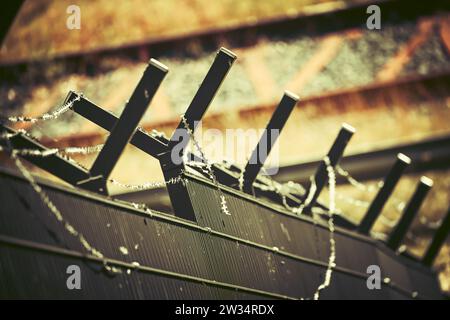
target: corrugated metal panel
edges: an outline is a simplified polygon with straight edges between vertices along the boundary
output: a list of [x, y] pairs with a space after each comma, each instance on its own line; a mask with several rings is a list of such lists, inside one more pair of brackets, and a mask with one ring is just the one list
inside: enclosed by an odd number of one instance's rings
[[[324, 263], [328, 257], [328, 231], [307, 221], [285, 215], [255, 203], [226, 194], [231, 216], [226, 216], [218, 210], [217, 191], [193, 180], [188, 183], [191, 195], [196, 195], [194, 203], [199, 220], [199, 225], [161, 214], [148, 215], [143, 212], [106, 201], [87, 197], [77, 191], [64, 191], [45, 187], [46, 192], [68, 221], [108, 258], [130, 263], [135, 261], [145, 267], [150, 267], [227, 284], [298, 298], [311, 297], [324, 276]], [[211, 288], [211, 283], [204, 287], [182, 278], [176, 281], [165, 276], [136, 272], [137, 276], [118, 275], [111, 280], [90, 263], [58, 256], [6, 247], [1, 243], [0, 263], [6, 282], [0, 290], [2, 296], [33, 297], [70, 297], [71, 291], [59, 288], [65, 284], [66, 274], [60, 271], [72, 263], [82, 264], [93, 286], [87, 289], [86, 297], [167, 298], [252, 298], [253, 294], [238, 292], [230, 293], [229, 289]], [[5, 174], [0, 174], [1, 200], [0, 215], [0, 235], [26, 240], [81, 252], [85, 252], [79, 241], [64, 230], [26, 182]], [[390, 293], [398, 290], [387, 287], [380, 291], [367, 290], [363, 274], [356, 272], [362, 270], [377, 257], [376, 248], [373, 243], [355, 239], [343, 233], [337, 234], [338, 268], [334, 273], [331, 287], [323, 292], [323, 298], [369, 298], [390, 297]], [[435, 297], [434, 286], [436, 282], [431, 273], [415, 270], [430, 278], [419, 285], [434, 287], [430, 291]], [[397, 272], [409, 272], [410, 268], [392, 268], [392, 279], [396, 280]], [[30, 287], [23, 281], [35, 281], [37, 285]], [[125, 256], [120, 250], [122, 246], [129, 250]], [[210, 233], [201, 226], [211, 227]], [[308, 261], [303, 258], [309, 258], [320, 262]], [[427, 291], [420, 288], [419, 293]], [[354, 270], [349, 272], [342, 268]]]
[[[129, 274], [123, 273], [112, 277], [98, 271], [93, 265], [82, 264], [76, 259], [44, 254], [39, 252], [27, 252], [26, 250], [6, 248], [2, 248], [2, 258], [0, 262], [0, 269], [2, 276], [0, 291], [0, 298], [23, 298], [78, 299], [92, 299], [96, 298], [113, 299], [265, 299], [263, 297], [233, 290], [218, 288], [190, 282], [134, 271]], [[81, 270], [82, 280], [82, 290], [68, 290], [66, 286], [67, 275], [66, 271], [67, 265], [78, 264]]]
[[[254, 201], [248, 200], [230, 193], [225, 193], [229, 210], [232, 215], [227, 215], [220, 211], [218, 190], [196, 181], [190, 181], [187, 186], [194, 206], [199, 224], [203, 226], [242, 238], [246, 239], [308, 258], [321, 261], [327, 262], [329, 254], [329, 232], [327, 228], [321, 225], [316, 225], [309, 220], [278, 212]], [[365, 273], [368, 265], [377, 264], [378, 260], [373, 242], [358, 236], [353, 237], [340, 233], [336, 233], [337, 245], [337, 264], [342, 267]]]

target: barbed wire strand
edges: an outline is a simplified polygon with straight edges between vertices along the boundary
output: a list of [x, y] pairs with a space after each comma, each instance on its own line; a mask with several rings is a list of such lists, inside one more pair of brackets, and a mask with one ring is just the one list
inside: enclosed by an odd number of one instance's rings
[[330, 160], [327, 155], [324, 159], [328, 175], [329, 191], [329, 208], [328, 212], [329, 216], [328, 221], [329, 234], [330, 253], [327, 265], [327, 269], [325, 273], [325, 277], [323, 283], [319, 285], [314, 295], [314, 300], [319, 300], [321, 291], [327, 288], [331, 283], [331, 281], [333, 270], [336, 266], [336, 244], [334, 236], [335, 229], [334, 222], [334, 214], [336, 207], [335, 198], [336, 178], [334, 170], [330, 162]]
[[377, 182], [376, 185], [378, 186], [367, 185], [359, 181], [350, 175], [350, 173], [337, 164], [336, 167], [336, 173], [343, 177], [353, 186], [358, 189], [362, 191], [371, 192], [375, 192], [379, 190], [383, 183], [382, 181]]
[[180, 182], [185, 182], [185, 179], [181, 176], [183, 175], [179, 175], [179, 176], [171, 178], [167, 181], [147, 182], [140, 184], [133, 184], [123, 183], [115, 179], [109, 179], [108, 181], [115, 185], [128, 189], [135, 190], [143, 191], [144, 190], [150, 190], [160, 188], [166, 186], [170, 184], [176, 184]]
[[17, 116], [1, 117], [1, 118], [10, 122], [28, 122], [35, 123], [39, 121], [44, 121], [57, 119], [60, 116], [65, 113], [70, 109], [72, 108], [74, 102], [78, 101], [81, 99], [81, 95], [78, 95], [77, 97], [58, 107], [54, 111], [47, 113], [45, 113], [37, 117], [22, 116]]
[[11, 153], [11, 156], [16, 166], [21, 173], [41, 199], [44, 204], [49, 208], [56, 220], [64, 226], [64, 228], [68, 233], [77, 238], [85, 249], [94, 256], [103, 259], [104, 255], [98, 250], [89, 243], [82, 234], [75, 229], [69, 222], [65, 220], [61, 212], [54, 204], [36, 181], [28, 169], [24, 166], [17, 153], [14, 149]]
[[[72, 235], [77, 237], [85, 249], [97, 257], [103, 257], [103, 254], [89, 244], [82, 234], [77, 231], [72, 225], [65, 221], [61, 213], [37, 183], [18, 157], [18, 155], [39, 156], [45, 157], [56, 153], [77, 154], [87, 154], [100, 151], [103, 145], [84, 147], [70, 147], [62, 149], [55, 148], [44, 150], [25, 149], [17, 150], [12, 150], [11, 155], [18, 169], [49, 208], [57, 220], [64, 225], [65, 229]], [[378, 187], [368, 186], [360, 182], [351, 176], [349, 172], [337, 165], [335, 171], [331, 165], [328, 157], [324, 158], [329, 178], [329, 213], [328, 225], [330, 232], [330, 255], [324, 281], [318, 288], [314, 295], [315, 300], [319, 298], [321, 291], [330, 285], [332, 271], [335, 266], [336, 252], [335, 248], [333, 216], [337, 210], [335, 201], [336, 195], [336, 172], [343, 177], [352, 185], [360, 190], [368, 192], [376, 192], [383, 183], [378, 182]], [[82, 96], [77, 96], [76, 98], [59, 107], [55, 111], [44, 114], [38, 117], [14, 116], [6, 118], [9, 122], [29, 122], [34, 123], [39, 121], [54, 120], [72, 108], [74, 102], [79, 100]], [[283, 192], [283, 187], [287, 184], [292, 188], [293, 182], [289, 181], [288, 183], [276, 185], [271, 177], [267, 177], [272, 185], [267, 188], [281, 194], [284, 206], [295, 213], [301, 214], [304, 208], [309, 205], [316, 190], [315, 181], [311, 178], [311, 184], [305, 201], [297, 208], [293, 208], [288, 205], [286, 199], [286, 192]], [[220, 191], [217, 180], [212, 169], [211, 164], [206, 158], [183, 114], [182, 119], [185, 126], [192, 139], [194, 145], [205, 163], [206, 170], [199, 166], [210, 178]], [[114, 179], [109, 179], [111, 183], [135, 190], [143, 190], [157, 188], [172, 183], [177, 183], [183, 180], [181, 176], [162, 182], [149, 182], [139, 185], [124, 184]], [[339, 198], [357, 206], [367, 207], [369, 203], [337, 194]], [[421, 217], [420, 223], [434, 229], [440, 225], [441, 221], [428, 221], [425, 217]], [[30, 136], [25, 130], [21, 129], [18, 133], [1, 133], [0, 139], [8, 140], [20, 132]], [[230, 215], [225, 197], [221, 193], [221, 211]], [[381, 221], [385, 224], [392, 227], [396, 223], [391, 219], [381, 215]], [[399, 211], [403, 210], [406, 202], [399, 200], [395, 207]], [[239, 188], [242, 189], [243, 179], [243, 169], [239, 178]], [[145, 210], [151, 213], [150, 209], [144, 204]], [[264, 188], [263, 185], [255, 184], [255, 187]], [[6, 149], [0, 146], [0, 152]], [[303, 186], [295, 184], [301, 190]], [[160, 133], [152, 132], [152, 136]], [[142, 208], [141, 204], [136, 206]]]
[[219, 192], [220, 204], [222, 212], [227, 215], [231, 215], [230, 211], [229, 211], [226, 199], [220, 188], [216, 177], [213, 171], [211, 164], [206, 157], [202, 149], [187, 121], [184, 115], [181, 115], [182, 122], [190, 137], [195, 147], [199, 153], [202, 159], [206, 165], [206, 169], [211, 180], [216, 187]]

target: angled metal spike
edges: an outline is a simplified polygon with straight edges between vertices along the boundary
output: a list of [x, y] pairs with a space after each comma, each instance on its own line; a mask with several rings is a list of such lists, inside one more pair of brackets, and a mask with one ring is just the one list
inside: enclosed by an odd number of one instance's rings
[[450, 208], [449, 208], [446, 215], [437, 231], [436, 232], [422, 260], [423, 264], [427, 266], [432, 266], [434, 262], [435, 258], [436, 258], [450, 231]]
[[[79, 181], [89, 178], [89, 172], [83, 168], [56, 153], [43, 157], [22, 155], [21, 157], [34, 165], [50, 173], [68, 183], [74, 185]], [[4, 125], [0, 124], [0, 132], [3, 131], [15, 135], [8, 139], [14, 149], [30, 149], [42, 151], [48, 150], [49, 149], [31, 138]]]
[[[184, 117], [190, 129], [194, 132], [199, 122], [203, 117], [217, 92], [235, 60], [236, 60], [236, 54], [225, 48], [221, 48], [218, 52], [210, 68], [196, 93], [186, 111]], [[174, 135], [170, 138], [169, 148], [172, 149], [175, 145], [179, 144], [180, 149], [183, 151], [189, 142], [189, 135], [183, 135], [181, 142], [180, 137], [175, 133], [179, 133], [179, 130], [176, 130]], [[185, 129], [184, 121], [180, 121], [177, 129]]]
[[243, 177], [244, 181], [243, 186], [243, 191], [250, 194], [254, 194], [253, 189], [253, 184], [261, 169], [270, 153], [271, 150], [288, 119], [292, 111], [299, 100], [298, 96], [286, 90], [281, 100], [267, 125], [265, 130], [245, 167]]
[[[330, 164], [333, 168], [336, 166], [343, 154], [345, 149], [356, 130], [351, 126], [349, 124], [343, 123], [340, 131], [327, 155], [330, 162]], [[309, 207], [314, 206], [321, 192], [328, 181], [327, 165], [322, 160], [315, 174], [314, 179], [316, 188], [314, 194], [311, 199], [309, 203]]]
[[106, 182], [124, 149], [132, 137], [150, 102], [154, 96], [161, 83], [168, 71], [168, 68], [156, 60], [151, 59], [143, 75], [121, 115], [120, 119], [115, 124], [104, 146], [94, 162], [90, 171], [91, 178], [77, 182], [79, 186], [86, 189], [107, 194]]
[[[165, 179], [168, 180], [178, 177], [184, 171], [183, 155], [190, 139], [189, 133], [184, 122], [185, 121], [190, 130], [194, 132], [199, 122], [204, 115], [228, 72], [236, 58], [236, 55], [227, 49], [221, 48], [218, 52], [214, 61], [195, 95], [184, 115], [184, 121], [180, 121], [177, 129], [172, 136], [168, 144], [168, 151], [160, 155], [160, 163]], [[187, 190], [185, 184], [168, 184], [167, 187], [172, 206], [176, 215], [180, 217], [194, 221], [196, 220], [195, 213]]]
[[433, 181], [425, 176], [422, 176], [418, 185], [413, 195], [406, 206], [400, 219], [389, 236], [387, 242], [387, 246], [396, 251], [400, 246], [404, 237], [418, 212], [426, 196], [433, 185]]
[[[72, 107], [73, 111], [108, 131], [111, 131], [119, 118], [110, 112], [101, 108], [83, 96], [80, 97], [77, 93], [70, 91], [64, 102], [71, 101], [78, 97], [79, 97], [79, 100], [75, 101]], [[146, 132], [142, 129], [138, 128], [132, 137], [130, 143], [142, 151], [155, 158], [159, 158], [160, 155], [169, 151], [168, 146], [169, 140], [163, 136], [159, 137], [156, 137]], [[225, 183], [231, 183], [230, 181], [231, 177], [221, 168], [214, 164], [212, 167], [219, 181], [223, 181]], [[196, 162], [202, 162], [203, 160], [195, 154], [188, 153], [188, 158]]]
[[[108, 131], [112, 130], [119, 118], [110, 112], [101, 108], [84, 97], [80, 97], [80, 99], [74, 102], [72, 108], [75, 112]], [[157, 158], [162, 154], [168, 151], [168, 146], [169, 140], [164, 137], [156, 137], [151, 135], [140, 128], [138, 128], [131, 138], [130, 143], [142, 151], [153, 157]], [[70, 101], [77, 97], [77, 93], [70, 91], [65, 101]], [[188, 157], [197, 162], [201, 162], [203, 160], [195, 155], [188, 154]]]
[[363, 234], [369, 234], [369, 233], [382, 210], [388, 199], [395, 187], [404, 171], [411, 162], [410, 158], [403, 154], [399, 153], [397, 156], [397, 159], [384, 181], [383, 185], [378, 192], [375, 198], [370, 205], [363, 219], [358, 228], [358, 231]]
[[[80, 100], [74, 102], [72, 108], [75, 112], [94, 123], [106, 130], [111, 131], [114, 127], [119, 119], [114, 115], [98, 106], [84, 97], [80, 97]], [[167, 147], [168, 140], [163, 141], [152, 136], [142, 130], [143, 129], [138, 128], [129, 142], [144, 152], [154, 157], [158, 157], [158, 155], [168, 150]], [[71, 90], [66, 98], [66, 101], [71, 101], [79, 95]]]

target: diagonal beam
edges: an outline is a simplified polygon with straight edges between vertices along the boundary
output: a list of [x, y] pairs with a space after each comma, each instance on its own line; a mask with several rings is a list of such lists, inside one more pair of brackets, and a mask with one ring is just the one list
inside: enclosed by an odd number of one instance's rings
[[369, 233], [382, 210], [386, 203], [389, 197], [392, 193], [396, 185], [400, 179], [402, 174], [406, 168], [411, 162], [410, 158], [401, 153], [397, 155], [397, 159], [394, 165], [386, 177], [381, 188], [372, 202], [358, 228], [358, 231], [363, 234], [369, 234]]
[[107, 193], [106, 186], [106, 182], [124, 149], [132, 137], [150, 102], [154, 96], [161, 83], [168, 71], [168, 68], [156, 60], [151, 59], [143, 75], [125, 108], [120, 118], [114, 126], [104, 146], [94, 162], [90, 170], [91, 178], [77, 183], [80, 187], [103, 193]]
[[288, 119], [291, 113], [300, 98], [287, 90], [283, 96], [278, 106], [272, 116], [265, 130], [245, 167], [243, 176], [244, 182], [243, 187], [243, 191], [250, 194], [253, 194], [253, 184], [261, 169], [270, 153], [271, 150]]
[[[110, 131], [114, 128], [119, 118], [110, 112], [103, 109], [87, 99], [81, 96], [80, 99], [74, 102], [72, 107], [73, 111], [94, 123], [105, 130]], [[144, 152], [154, 157], [158, 157], [158, 154], [165, 152], [167, 149], [168, 140], [165, 142], [150, 135], [139, 128], [138, 128], [129, 142]], [[72, 91], [67, 95], [66, 101], [71, 101], [79, 95]]]
[[[190, 130], [194, 132], [199, 122], [204, 115], [236, 58], [236, 55], [227, 49], [221, 48], [216, 55], [215, 59], [184, 115], [184, 119], [179, 124], [171, 138], [168, 145], [168, 151], [160, 156], [160, 164], [166, 181], [177, 177], [181, 175], [184, 169], [183, 156], [190, 139], [190, 135], [185, 125], [185, 120]], [[169, 184], [167, 187], [172, 206], [176, 215], [189, 220], [196, 221], [195, 211], [193, 208], [188, 190], [184, 184]]]
[[[196, 93], [186, 111], [184, 117], [190, 129], [194, 131], [207, 110], [223, 81], [236, 59], [236, 54], [225, 48], [221, 48], [218, 52], [210, 68]], [[170, 140], [169, 147], [171, 150], [177, 144], [182, 143], [179, 146], [181, 150], [184, 150], [189, 141], [189, 135], [183, 135], [181, 143], [178, 134], [176, 136], [177, 130]], [[176, 129], [182, 129], [184, 132], [185, 126], [182, 120]]]
[[396, 251], [400, 246], [404, 237], [417, 214], [426, 196], [433, 185], [433, 181], [427, 177], [423, 176], [420, 180], [415, 192], [408, 203], [399, 221], [394, 228], [389, 237], [387, 241], [387, 246]]
[[[351, 126], [345, 123], [342, 126], [340, 131], [328, 153], [327, 156], [330, 162], [330, 165], [334, 168], [337, 164], [342, 156], [346, 147], [354, 133], [355, 133], [355, 129]], [[319, 166], [316, 171], [314, 178], [315, 187], [315, 191], [309, 202], [308, 206], [310, 207], [314, 206], [321, 192], [328, 181], [328, 176], [327, 167], [324, 161], [321, 161]], [[305, 195], [306, 198], [309, 195]]]
[[[79, 181], [89, 178], [89, 172], [80, 166], [60, 155], [56, 153], [44, 157], [27, 155], [19, 155], [23, 158], [34, 165], [52, 174], [66, 182], [74, 185]], [[31, 149], [45, 152], [48, 148], [31, 138], [15, 130], [1, 124], [0, 125], [0, 131], [6, 132], [10, 134], [15, 134], [9, 140], [13, 149]]]

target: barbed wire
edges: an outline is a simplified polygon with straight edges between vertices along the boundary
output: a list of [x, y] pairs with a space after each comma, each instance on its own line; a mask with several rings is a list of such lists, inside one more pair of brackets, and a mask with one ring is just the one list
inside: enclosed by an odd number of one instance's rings
[[336, 193], [338, 199], [342, 200], [354, 206], [358, 207], [367, 208], [370, 206], [370, 202], [362, 200], [356, 199], [352, 197], [340, 193]]
[[[374, 192], [378, 190], [383, 184], [382, 180], [378, 182], [376, 187], [364, 184], [351, 176], [349, 172], [343, 169], [339, 166], [336, 166], [337, 171], [340, 175], [345, 177], [350, 184], [363, 191]], [[437, 229], [440, 225], [443, 219], [439, 219], [435, 221], [431, 221], [427, 218], [425, 216], [421, 216], [419, 219], [420, 224], [430, 229]], [[370, 205], [370, 202], [363, 201], [344, 196], [338, 195], [338, 197], [356, 206], [367, 207]], [[394, 207], [398, 213], [402, 214], [406, 206], [406, 202], [392, 195], [391, 199], [395, 202]], [[380, 216], [380, 222], [392, 228], [398, 222], [382, 214]]]
[[81, 147], [68, 147], [61, 149], [59, 149], [59, 153], [60, 152], [68, 154], [88, 154], [97, 153], [101, 151], [104, 146], [104, 144], [99, 144], [97, 145]]
[[443, 219], [444, 218], [439, 219], [435, 221], [431, 221], [427, 218], [425, 216], [421, 216], [419, 220], [421, 224], [426, 226], [427, 228], [435, 230], [439, 228], [441, 226]]
[[103, 259], [104, 255], [98, 250], [89, 243], [82, 234], [75, 229], [69, 222], [65, 220], [61, 212], [54, 204], [36, 181], [28, 169], [24, 166], [17, 153], [13, 149], [11, 156], [16, 166], [21, 173], [41, 199], [42, 201], [49, 209], [58, 222], [62, 224], [65, 230], [71, 235], [77, 238], [84, 248], [94, 256]]
[[205, 170], [206, 165], [205, 163], [197, 161], [188, 161], [187, 160], [186, 165], [199, 170], [205, 174], [209, 176], [210, 172], [206, 169]]
[[371, 192], [375, 192], [379, 190], [383, 184], [383, 181], [379, 181], [377, 184], [377, 187], [371, 185], [367, 185], [359, 181], [350, 175], [350, 173], [342, 168], [341, 166], [337, 165], [336, 166], [336, 171], [339, 175], [343, 177], [353, 186], [358, 189], [362, 191]]
[[[62, 149], [55, 148], [43, 150], [33, 149], [26, 149], [16, 150], [16, 153], [23, 156], [38, 156], [45, 157], [59, 153], [72, 154], [89, 154], [99, 152], [104, 144], [99, 145], [86, 147], [69, 147]], [[71, 108], [74, 102], [80, 100], [81, 94], [79, 96], [59, 107], [54, 112], [46, 113], [38, 117], [16, 116], [8, 117], [7, 120], [13, 122], [30, 122], [34, 123], [43, 120], [51, 120], [56, 119]], [[377, 187], [365, 184], [352, 177], [348, 171], [337, 165], [335, 169], [336, 173], [342, 176], [353, 186], [362, 191], [371, 192], [377, 191], [382, 185], [382, 181], [378, 182]], [[205, 164], [199, 164], [191, 161], [186, 164], [199, 168], [204, 173], [208, 175], [215, 185], [217, 185], [217, 181], [212, 169], [210, 162], [206, 160], [205, 156], [191, 130], [188, 131], [192, 138], [193, 142]], [[120, 182], [112, 178], [110, 182], [116, 185], [133, 190], [143, 190], [161, 187], [173, 181], [157, 182], [149, 182], [139, 185], [133, 185]], [[288, 205], [286, 195], [283, 191], [284, 184], [280, 184], [270, 189], [281, 195], [283, 205], [291, 211], [293, 210], [301, 214], [303, 209], [307, 204], [306, 200], [302, 208], [295, 209]], [[337, 193], [337, 197], [352, 205], [367, 208], [371, 203]], [[9, 139], [20, 133], [25, 134], [33, 139], [38, 140], [22, 129], [17, 133], [1, 133], [0, 139]], [[434, 229], [440, 224], [440, 220], [432, 222], [425, 220], [427, 218], [421, 218], [420, 222], [429, 228]], [[398, 202], [394, 207], [401, 213], [405, 206], [405, 202], [398, 199], [393, 199]], [[394, 225], [395, 221], [386, 217], [382, 217], [381, 222], [388, 226]], [[152, 130], [149, 134], [155, 137], [165, 137], [165, 134], [156, 130]], [[239, 189], [242, 191], [244, 169], [242, 169], [238, 182]], [[294, 186], [300, 186], [300, 190], [304, 191], [304, 187], [289, 180], [288, 186], [292, 188]], [[226, 201], [222, 194], [221, 199], [223, 210], [227, 212]], [[267, 190], [262, 184], [254, 185], [258, 188]], [[182, 119], [185, 126], [188, 124], [183, 115]], [[268, 181], [273, 184], [274, 180], [268, 177]], [[1, 152], [6, 150], [0, 146]], [[142, 127], [138, 127], [142, 130], [146, 132]]]
[[[376, 192], [382, 186], [382, 182], [378, 182], [377, 187], [359, 182], [340, 166], [332, 167], [329, 158], [325, 156], [324, 160], [328, 176], [329, 202], [328, 210], [320, 212], [328, 214], [327, 224], [330, 234], [330, 250], [324, 280], [317, 288], [313, 296], [315, 300], [319, 299], [321, 291], [330, 286], [333, 269], [336, 265], [336, 245], [334, 237], [335, 228], [334, 223], [334, 215], [341, 211], [336, 206], [336, 198], [342, 199], [354, 205], [367, 208], [370, 204], [369, 202], [355, 199], [336, 193], [336, 173], [342, 176], [353, 186], [362, 191], [369, 192]], [[37, 183], [18, 157], [19, 156], [37, 156], [46, 157], [55, 153], [76, 154], [87, 154], [101, 151], [103, 144], [94, 146], [82, 147], [69, 147], [62, 149], [55, 148], [43, 150], [33, 149], [11, 149], [0, 147], [0, 151], [10, 151], [15, 164], [19, 170], [55, 217], [71, 235], [77, 237], [85, 249], [96, 257], [103, 258], [103, 254], [95, 248], [68, 222], [64, 218], [61, 212]], [[317, 188], [313, 176], [305, 200], [296, 208], [288, 205], [286, 196], [294, 187], [300, 192], [306, 193], [306, 189], [301, 185], [292, 181], [282, 184], [274, 181], [271, 177], [267, 176], [268, 185], [254, 183], [255, 187], [276, 192], [282, 196], [283, 205], [295, 214], [301, 215], [305, 207], [310, 205]], [[200, 154], [203, 163], [188, 162], [187, 164], [201, 169], [209, 177], [220, 193], [220, 201], [221, 211], [230, 216], [226, 199], [221, 190], [212, 168], [212, 163], [207, 160], [186, 119], [183, 114], [182, 121], [192, 140], [195, 147]], [[6, 118], [11, 122], [34, 122], [56, 119], [70, 109], [75, 101], [80, 100], [80, 95], [76, 98], [59, 107], [55, 111], [36, 117], [17, 116]], [[138, 185], [122, 183], [114, 179], [108, 179], [109, 182], [122, 187], [135, 190], [148, 190], [180, 182], [185, 183], [185, 179], [181, 175], [166, 181], [156, 182], [148, 182]], [[422, 216], [419, 222], [431, 228], [437, 228], [442, 220], [430, 221]], [[29, 134], [24, 129], [16, 133], [4, 133], [0, 134], [0, 140], [9, 140], [19, 133]], [[380, 217], [383, 224], [393, 227], [396, 221], [382, 215]], [[152, 211], [144, 204], [130, 203], [134, 207], [145, 210], [151, 215]], [[396, 207], [400, 212], [404, 207], [406, 202], [399, 200]], [[239, 179], [239, 187], [242, 191], [244, 168], [241, 172]], [[163, 134], [155, 130], [150, 133], [152, 136], [165, 137]]]
[[166, 181], [152, 182], [147, 182], [140, 184], [133, 184], [123, 183], [115, 179], [109, 179], [108, 181], [115, 185], [128, 189], [141, 191], [146, 190], [150, 190], [160, 188], [166, 186], [170, 184], [176, 184], [182, 182], [184, 184], [186, 179], [181, 176], [183, 175], [178, 176], [170, 179]]
[[329, 216], [328, 221], [330, 250], [330, 254], [328, 260], [327, 267], [323, 283], [319, 285], [314, 295], [314, 300], [318, 300], [320, 297], [320, 292], [328, 287], [331, 283], [332, 274], [333, 270], [336, 266], [336, 244], [334, 236], [335, 229], [334, 222], [334, 214], [336, 207], [335, 200], [336, 178], [334, 169], [331, 165], [330, 159], [326, 156], [323, 160], [326, 166], [328, 176], [329, 192], [329, 208], [328, 212]]
[[[43, 150], [37, 149], [12, 149], [15, 155], [26, 156], [46, 157], [57, 154], [88, 154], [100, 152], [104, 145], [103, 143], [98, 145], [82, 147], [68, 147], [60, 149], [56, 148], [47, 149]], [[115, 179], [109, 179], [108, 181], [118, 186], [129, 189], [134, 190], [148, 190], [157, 188], [165, 186], [168, 184], [174, 184], [180, 182], [185, 182], [181, 175], [177, 177], [169, 179], [168, 181], [156, 182], [147, 182], [138, 185], [123, 183]], [[12, 134], [1, 134], [0, 139], [8, 139], [19, 134], [19, 132]], [[81, 164], [70, 158], [69, 159], [74, 163], [84, 168]], [[0, 146], [0, 151], [8, 151], [8, 149]], [[21, 131], [22, 135], [24, 130]]]
[[8, 140], [17, 135], [19, 133], [12, 133], [4, 132], [0, 134], [0, 140]]
[[[299, 208], [295, 208], [288, 205], [287, 200], [287, 196], [290, 188], [296, 188], [303, 193], [306, 189], [300, 184], [291, 181], [281, 184], [272, 179], [269, 175], [265, 175], [265, 180], [270, 183], [268, 187], [261, 184], [255, 183], [254, 186], [262, 190], [269, 191], [273, 191], [277, 193], [281, 196], [283, 205], [290, 211], [300, 215], [309, 202], [308, 196], [306, 200]], [[104, 144], [84, 147], [69, 147], [61, 149], [55, 148], [43, 150], [35, 149], [14, 149], [15, 155], [28, 156], [47, 157], [58, 153], [73, 154], [89, 154], [101, 151]], [[133, 184], [123, 183], [115, 179], [107, 180], [117, 186], [132, 190], [150, 190], [166, 186], [169, 184], [174, 184], [184, 180], [181, 175], [168, 181], [154, 182], [146, 182], [142, 184]], [[371, 203], [359, 200], [346, 196], [336, 192], [338, 198], [356, 206], [367, 207]], [[208, 170], [208, 163], [211, 167], [211, 162], [205, 163], [201, 162], [191, 161], [186, 164], [197, 168], [211, 177], [211, 168]], [[221, 206], [221, 210], [226, 213], [229, 213], [225, 197], [222, 194], [220, 198]], [[381, 216], [381, 222], [390, 227], [394, 226], [396, 222], [386, 217]], [[18, 134], [18, 133], [1, 134], [0, 139], [8, 139]], [[240, 186], [243, 182], [243, 173], [240, 176]], [[430, 225], [439, 224], [439, 221], [434, 223], [429, 223]], [[27, 134], [23, 128], [20, 133]], [[204, 153], [202, 152], [201, 158], [204, 159]], [[0, 151], [6, 151], [1, 146]], [[346, 172], [347, 176], [350, 177], [350, 173]], [[404, 201], [399, 204], [404, 206]], [[265, 172], [265, 167], [261, 169]], [[217, 185], [217, 179], [214, 184]], [[364, 184], [356, 182], [360, 185]], [[308, 193], [312, 196], [312, 192]], [[198, 141], [196, 146], [199, 146]], [[72, 159], [73, 162], [78, 163]]]
[[[269, 176], [264, 176], [267, 184], [255, 183], [253, 186], [263, 191], [273, 191], [281, 196], [283, 206], [288, 210], [294, 213], [298, 213], [299, 209], [289, 205], [287, 201], [287, 195], [291, 191], [284, 187], [286, 186], [291, 189], [296, 187], [300, 193], [304, 193], [305, 189], [302, 185], [291, 181], [283, 184], [277, 182]], [[377, 183], [377, 187], [365, 185], [365, 184], [352, 177], [350, 173], [341, 167], [337, 166], [335, 172], [340, 175], [345, 177], [351, 185], [362, 191], [369, 192], [374, 192], [380, 189], [383, 184], [382, 180]], [[345, 195], [341, 193], [335, 192], [336, 198], [346, 202], [357, 207], [368, 208], [371, 203], [367, 201], [356, 199], [350, 196]], [[419, 219], [419, 223], [429, 229], [436, 230], [442, 224], [442, 219], [431, 221], [422, 215]], [[381, 213], [379, 221], [384, 225], [392, 229], [398, 222], [396, 219], [393, 219]], [[402, 214], [406, 204], [406, 202], [392, 195], [392, 200], [395, 202], [394, 207], [398, 213]], [[326, 212], [319, 208], [312, 208], [312, 212], [323, 214]], [[343, 211], [336, 207], [334, 214], [337, 215], [342, 215]]]
[[[15, 155], [26, 156], [46, 157], [60, 153], [71, 154], [85, 154], [85, 155], [98, 152], [104, 147], [103, 143], [98, 145], [91, 146], [85, 147], [69, 147], [60, 149], [56, 148], [52, 148], [43, 150], [37, 149], [26, 149], [28, 148], [20, 149], [12, 149], [17, 154]], [[0, 146], [0, 150], [5, 151], [6, 149]]]
[[247, 167], [243, 166], [242, 165], [241, 169], [238, 179], [238, 187], [240, 191], [243, 191], [244, 183], [244, 178], [245, 168]]
[[65, 113], [70, 109], [71, 109], [74, 103], [75, 102], [80, 100], [82, 95], [78, 95], [77, 97], [56, 108], [57, 109], [53, 111], [48, 113], [45, 113], [37, 117], [21, 116], [12, 116], [6, 117], [0, 116], [1, 119], [4, 120], [11, 122], [28, 122], [35, 123], [39, 121], [44, 121], [57, 119], [60, 116]]
[[211, 180], [216, 187], [219, 193], [220, 203], [220, 208], [223, 213], [227, 215], [231, 215], [231, 214], [228, 208], [226, 199], [220, 188], [216, 177], [213, 171], [211, 164], [206, 157], [201, 147], [187, 121], [183, 113], [181, 117], [182, 122], [189, 135], [191, 139], [193, 144], [199, 153], [201, 158], [205, 162], [207, 173]]

